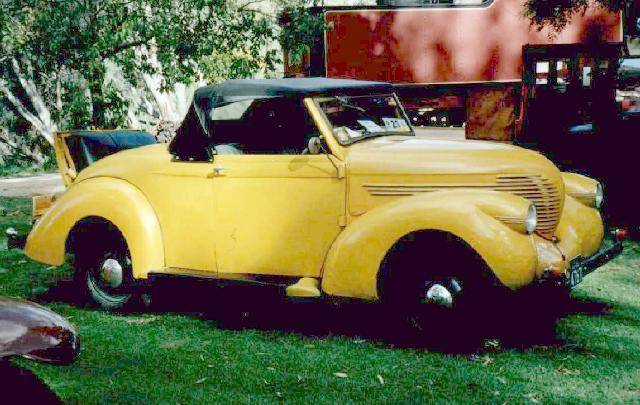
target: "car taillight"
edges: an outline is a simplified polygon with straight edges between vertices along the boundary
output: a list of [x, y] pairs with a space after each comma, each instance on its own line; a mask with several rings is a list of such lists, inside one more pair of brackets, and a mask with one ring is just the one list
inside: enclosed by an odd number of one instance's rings
[[628, 233], [627, 229], [621, 228], [616, 228], [612, 233], [614, 238], [616, 242], [620, 242], [626, 240], [628, 236]]

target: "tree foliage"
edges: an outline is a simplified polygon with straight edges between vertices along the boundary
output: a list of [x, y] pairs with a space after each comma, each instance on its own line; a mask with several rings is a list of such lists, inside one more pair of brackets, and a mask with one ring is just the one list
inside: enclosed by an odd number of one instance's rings
[[591, 7], [601, 7], [610, 11], [617, 12], [628, 9], [632, 4], [633, 0], [526, 0], [525, 5], [525, 15], [530, 18], [531, 22], [540, 29], [547, 27], [551, 27], [555, 32], [560, 31], [565, 28], [572, 16], [576, 14], [583, 14]]
[[283, 10], [279, 17], [279, 24], [281, 28], [279, 39], [283, 51], [288, 53], [291, 63], [296, 64], [301, 63], [303, 56], [313, 48], [313, 42], [316, 38], [320, 37], [325, 29], [329, 28], [325, 22], [322, 13], [315, 12], [314, 7], [320, 6], [320, 2], [315, 0], [310, 4], [301, 3], [294, 0], [285, 2]]
[[153, 0], [0, 0], [0, 95], [4, 95], [4, 104], [18, 112], [50, 140], [50, 132], [75, 127], [115, 127], [123, 125], [137, 113], [131, 107], [141, 108], [174, 90], [176, 85], [272, 73], [280, 60], [275, 46], [278, 28], [273, 17], [260, 11], [252, 0]]

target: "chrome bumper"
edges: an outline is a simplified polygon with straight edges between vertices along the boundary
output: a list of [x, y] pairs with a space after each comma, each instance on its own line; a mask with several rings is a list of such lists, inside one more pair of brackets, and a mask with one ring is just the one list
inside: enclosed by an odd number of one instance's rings
[[572, 261], [566, 273], [565, 283], [570, 288], [574, 288], [582, 281], [584, 277], [621, 254], [623, 250], [623, 246], [622, 242], [617, 242], [612, 245], [602, 249], [595, 254], [587, 258], [577, 258]]

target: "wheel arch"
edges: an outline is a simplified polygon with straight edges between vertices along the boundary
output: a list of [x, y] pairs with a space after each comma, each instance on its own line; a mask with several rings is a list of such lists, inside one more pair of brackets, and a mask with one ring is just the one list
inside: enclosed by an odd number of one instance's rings
[[119, 228], [108, 219], [98, 216], [87, 216], [77, 221], [67, 235], [65, 243], [65, 253], [73, 255], [79, 244], [79, 236], [86, 232], [88, 236], [101, 230], [111, 233], [117, 234], [121, 239], [127, 249], [129, 248], [127, 242]]
[[329, 295], [375, 300], [379, 299], [378, 282], [378, 273], [387, 254], [397, 242], [407, 235], [418, 232], [425, 232], [449, 234], [468, 245], [487, 265], [493, 275], [502, 284], [512, 289], [519, 288], [531, 283], [535, 278], [537, 255], [531, 236], [515, 231], [495, 217], [526, 209], [530, 203], [520, 197], [502, 192], [483, 190], [456, 190], [452, 191], [442, 191], [402, 198], [374, 208], [351, 222], [337, 238], [330, 250], [323, 270], [322, 290]]
[[98, 223], [110, 223], [120, 232], [130, 252], [134, 278], [145, 278], [150, 271], [164, 268], [164, 248], [161, 228], [154, 210], [142, 192], [130, 183], [120, 179], [102, 177], [85, 180], [71, 186], [53, 205], [34, 226], [29, 235], [25, 249], [27, 256], [37, 261], [53, 265], [60, 265], [64, 263], [66, 254], [77, 234], [72, 234], [90, 218], [99, 218]]
[[[480, 255], [463, 239], [447, 231], [431, 229], [424, 229], [407, 233], [397, 240], [386, 253], [377, 274], [377, 290], [378, 296], [382, 301], [393, 295], [395, 289], [403, 285], [405, 281], [416, 275], [449, 276], [457, 275], [476, 282], [481, 282], [487, 285], [499, 285], [499, 281], [494, 277], [488, 265]], [[429, 262], [420, 267], [420, 262], [415, 262], [429, 257]], [[408, 267], [418, 267], [418, 271], [412, 272]]]

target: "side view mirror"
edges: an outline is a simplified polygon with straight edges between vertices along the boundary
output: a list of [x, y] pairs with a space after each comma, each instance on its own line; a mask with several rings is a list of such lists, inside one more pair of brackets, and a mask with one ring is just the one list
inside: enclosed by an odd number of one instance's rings
[[323, 149], [322, 143], [320, 137], [314, 136], [309, 139], [307, 149], [309, 154], [319, 154]]

